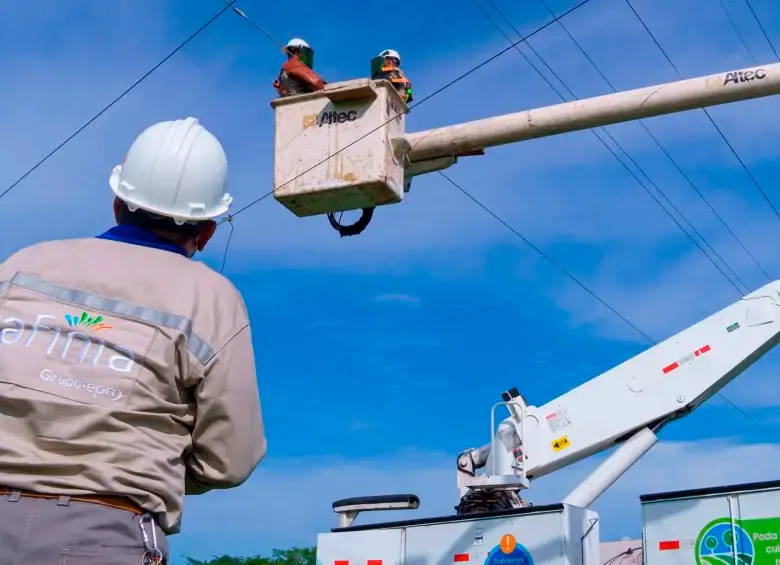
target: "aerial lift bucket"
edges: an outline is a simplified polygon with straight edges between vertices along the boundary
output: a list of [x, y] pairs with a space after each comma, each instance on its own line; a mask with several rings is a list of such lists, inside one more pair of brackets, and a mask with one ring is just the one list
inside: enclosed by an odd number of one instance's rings
[[409, 108], [388, 80], [357, 79], [328, 85], [322, 91], [272, 100], [271, 105], [275, 111], [274, 197], [297, 216], [302, 217], [372, 207], [401, 202], [405, 187], [403, 147], [398, 147], [398, 141], [403, 139], [405, 131], [405, 115]]

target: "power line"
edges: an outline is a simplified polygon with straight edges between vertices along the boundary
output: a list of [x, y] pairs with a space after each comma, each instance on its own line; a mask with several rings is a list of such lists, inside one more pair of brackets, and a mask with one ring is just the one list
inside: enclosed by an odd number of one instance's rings
[[[649, 340], [654, 345], [658, 344], [647, 333], [640, 329], [583, 283], [533, 244], [505, 221], [483, 204], [444, 173], [439, 171], [442, 176], [462, 192], [480, 207], [512, 232], [575, 283], [628, 325]], [[735, 288], [741, 296], [741, 291], [693, 238], [655, 197], [608, 145], [592, 128], [593, 133], [648, 193], [702, 252]], [[641, 172], [660, 194], [666, 198], [662, 191], [658, 188], [644, 171], [608, 132], [605, 128], [601, 128]], [[526, 43], [531, 50], [561, 84], [576, 99], [577, 97], [565, 83], [546, 62], [542, 56], [535, 50], [531, 44]], [[754, 424], [763, 429], [762, 425], [720, 392], [716, 393], [725, 401]], [[564, 101], [566, 100], [560, 93], [518, 47], [519, 52], [558, 95]], [[492, 0], [486, 0], [515, 32], [519, 33], [508, 18], [496, 7]], [[495, 27], [511, 41], [511, 40], [479, 5], [475, 0], [471, 0]], [[667, 198], [666, 200], [684, 220], [685, 216]], [[595, 67], [596, 66], [572, 36], [575, 43]], [[693, 226], [688, 222], [692, 229], [706, 242]], [[615, 90], [603, 74], [602, 75], [606, 82]], [[712, 250], [724, 263], [728, 267], [724, 260]], [[649, 134], [655, 139], [653, 135], [647, 130]], [[546, 4], [548, 10], [554, 16]], [[545, 0], [540, 0], [543, 4]]]
[[[745, 172], [774, 212], [776, 216], [780, 219], [780, 213], [756, 179], [712, 117], [706, 108], [702, 108], [702, 110], [742, 167]], [[626, 3], [644, 29], [661, 52], [680, 79], [684, 78], [667, 53], [642, 18], [634, 8], [630, 0], [625, 0]]]
[[763, 35], [770, 47], [774, 54], [776, 59], [780, 62], [780, 56], [774, 46], [765, 29], [755, 11], [750, 0], [745, 0], [746, 3], [750, 11], [757, 23]]
[[128, 94], [202, 32], [234, 4], [236, 0], [232, 0], [223, 8], [213, 16], [165, 57], [131, 85], [127, 89], [79, 128], [8, 187], [0, 194], [0, 199], [2, 198], [33, 172], [105, 113]]
[[230, 228], [230, 230], [225, 246], [223, 254], [221, 267], [220, 269], [220, 273], [224, 273], [228, 253], [230, 246], [231, 241], [234, 233], [234, 225], [232, 219], [232, 215], [227, 215], [226, 220]]
[[[486, 206], [479, 201], [443, 172], [437, 172], [484, 210], [498, 221], [589, 294], [641, 335], [654, 344], [658, 344], [655, 340], [639, 328], [570, 273]], [[446, 84], [410, 107], [415, 107], [430, 99], [492, 61], [530, 38], [589, 2], [591, 0], [583, 0], [559, 16], [548, 22], [509, 46], [475, 67]], [[386, 122], [313, 166], [280, 186], [284, 186], [325, 162], [345, 149], [353, 145], [393, 120], [396, 116]], [[223, 220], [231, 222], [236, 215], [263, 200], [273, 194], [273, 190], [243, 207], [234, 214]], [[761, 425], [720, 393], [717, 393], [755, 424], [763, 429]], [[251, 19], [243, 12], [235, 11], [238, 15], [257, 27]], [[271, 40], [278, 44], [274, 37], [258, 27]], [[228, 241], [228, 246], [232, 233], [232, 228]], [[224, 270], [225, 257], [222, 266]]]
[[[715, 209], [689, 176], [650, 130], [643, 120], [637, 120], [638, 122], [685, 180], [726, 230], [734, 239], [745, 253], [770, 281], [772, 280], [764, 268], [750, 252], [720, 214]], [[559, 20], [558, 25], [562, 29], [605, 82], [616, 93], [616, 88], [570, 32], [563, 22]], [[722, 261], [724, 265], [745, 288], [749, 290], [747, 286], [729, 266], [723, 258], [708, 244], [713, 253]], [[551, 15], [555, 15], [545, 0], [539, 0]]]
[[[743, 34], [739, 30], [739, 29], [727, 8], [722, 0], [718, 0], [720, 5], [728, 20], [732, 28], [752, 60], [754, 65], [758, 66], [759, 62], [748, 45]], [[771, 97], [780, 105], [780, 99], [776, 95]]]
[[[715, 261], [699, 243], [683, 226], [631, 169], [592, 127], [590, 130], [594, 135], [658, 205], [735, 289], [740, 296], [744, 295], [743, 291]], [[685, 216], [653, 181], [640, 165], [636, 162], [606, 128], [600, 128], [619, 149], [668, 203], [677, 214], [689, 225], [692, 230], [712, 252], [732, 273], [747, 291], [747, 287], [722, 258], [688, 220]], [[579, 99], [566, 83], [534, 48], [530, 43], [525, 43], [574, 99]], [[520, 49], [515, 48], [545, 82], [549, 85], [562, 101], [568, 101], [543, 73], [530, 60]], [[482, 8], [476, 0], [470, 0], [509, 42], [513, 41], [501, 28]], [[515, 32], [519, 34], [518, 30], [496, 5], [490, 0], [486, 0], [493, 8]]]
[[722, 9], [730, 23], [731, 26], [740, 40], [745, 49], [750, 56], [755, 65], [759, 64], [757, 59], [748, 45], [743, 35], [739, 30], [738, 27], [724, 3], [723, 0], [718, 0], [719, 3]]
[[[487, 206], [442, 171], [436, 171], [451, 184], [484, 211], [495, 219], [549, 263], [630, 327], [645, 338], [654, 346], [659, 343], [655, 340], [602, 298], [586, 285], [512, 226]], [[718, 391], [716, 394], [752, 423], [764, 431], [770, 433], [765, 427], [722, 393]]]
[[[689, 176], [650, 130], [643, 120], [637, 120], [642, 127], [689, 185], [731, 236], [738, 244], [745, 253], [770, 281], [772, 280], [764, 268], [750, 252], [720, 214], [715, 209]], [[570, 32], [563, 22], [559, 21], [558, 24], [606, 83], [616, 93], [616, 88]], [[723, 258], [708, 244], [713, 253], [718, 257], [740, 283], [749, 290], [747, 286], [729, 266]], [[554, 16], [553, 12], [544, 0], [539, 0], [549, 13]]]
[[[275, 37], [249, 17], [244, 11], [234, 6], [233, 6], [231, 10], [240, 17], [245, 20], [253, 27], [257, 30], [264, 34], [266, 37], [286, 51], [287, 47], [275, 38]], [[230, 2], [229, 0], [223, 0], [230, 6], [235, 2]]]
[[442, 171], [436, 171], [450, 183], [501, 224], [521, 240], [533, 250], [578, 286], [647, 340], [653, 344], [657, 343], [649, 335], [639, 328], [626, 317], [618, 311], [572, 274], [494, 212]]
[[[579, 3], [552, 20], [544, 24], [512, 44], [444, 85], [410, 106], [409, 110], [417, 107], [493, 61], [516, 46], [524, 42], [563, 18], [589, 3], [592, 0], [581, 0]], [[402, 113], [398, 113], [383, 123], [328, 156], [294, 177], [275, 188], [280, 188], [296, 180], [367, 137], [376, 131], [395, 120]], [[232, 215], [234, 217], [273, 194], [273, 189], [271, 191], [246, 205]], [[247, 15], [242, 13], [241, 17], [251, 22]], [[220, 223], [227, 220], [223, 219]]]

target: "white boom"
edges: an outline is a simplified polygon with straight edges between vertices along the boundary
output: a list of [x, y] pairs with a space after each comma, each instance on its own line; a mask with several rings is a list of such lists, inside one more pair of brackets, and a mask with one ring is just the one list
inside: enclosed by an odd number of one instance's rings
[[780, 93], [780, 63], [740, 70], [706, 77], [700, 77], [591, 98], [409, 134], [406, 139], [410, 147], [409, 158], [413, 162], [537, 138], [710, 106], [773, 95]]
[[[510, 402], [510, 416], [501, 423], [492, 444], [479, 449], [466, 451], [458, 459], [458, 481], [464, 495], [471, 489], [527, 488], [528, 481], [548, 474], [617, 445], [622, 445], [563, 501], [576, 506], [587, 507], [658, 441], [656, 433], [667, 424], [690, 413], [754, 363], [777, 344], [780, 336], [780, 280], [754, 291], [737, 302], [614, 368], [541, 406], [527, 406], [516, 390], [504, 394], [504, 400]], [[484, 465], [486, 471], [478, 476], [474, 471]]]
[[780, 62], [643, 88], [409, 134], [405, 133], [405, 114], [409, 109], [389, 82], [361, 79], [330, 84], [321, 92], [276, 99], [271, 104], [275, 110], [275, 154], [274, 197], [299, 217], [379, 206], [400, 202], [413, 176], [444, 169], [457, 162], [458, 157], [475, 153], [494, 146], [703, 107], [780, 94]]

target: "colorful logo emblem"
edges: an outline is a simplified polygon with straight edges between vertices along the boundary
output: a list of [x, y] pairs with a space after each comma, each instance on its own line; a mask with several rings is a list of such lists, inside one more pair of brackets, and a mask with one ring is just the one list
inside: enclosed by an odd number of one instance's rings
[[108, 329], [112, 329], [112, 326], [102, 323], [103, 317], [99, 315], [93, 318], [86, 312], [82, 312], [81, 316], [66, 314], [65, 318], [69, 326], [74, 327], [82, 327], [86, 329], [89, 329], [94, 332]]
[[703, 528], [696, 541], [695, 552], [697, 565], [780, 565], [780, 517], [755, 518], [735, 520], [733, 524], [729, 518], [723, 517], [712, 521]]
[[[755, 549], [749, 534], [740, 526], [735, 524], [733, 530], [730, 521], [726, 520], [710, 524], [699, 536], [696, 546], [697, 561], [702, 565], [752, 565], [755, 555]], [[735, 552], [737, 561], [735, 562]]]
[[501, 539], [499, 544], [490, 551], [484, 565], [534, 565], [533, 559], [529, 551], [523, 545], [518, 543], [513, 535], [509, 534], [505, 534]]

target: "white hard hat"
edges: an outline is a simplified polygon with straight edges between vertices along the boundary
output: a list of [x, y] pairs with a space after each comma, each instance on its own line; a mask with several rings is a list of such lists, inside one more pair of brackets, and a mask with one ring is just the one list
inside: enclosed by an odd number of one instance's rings
[[400, 55], [397, 51], [389, 49], [390, 50], [385, 50], [380, 53], [378, 57], [388, 58], [388, 57], [397, 59], [400, 65], [401, 59]]
[[303, 39], [299, 38], [293, 38], [287, 43], [286, 47], [304, 47], [309, 48], [309, 45]]
[[109, 182], [112, 190], [117, 197], [126, 203], [131, 212], [140, 209], [173, 219], [178, 224], [211, 219], [226, 212], [233, 199], [227, 192], [227, 159], [224, 149], [216, 137], [199, 124], [198, 120], [192, 117], [182, 120], [160, 122], [149, 127], [136, 138], [121, 165], [114, 167]]

